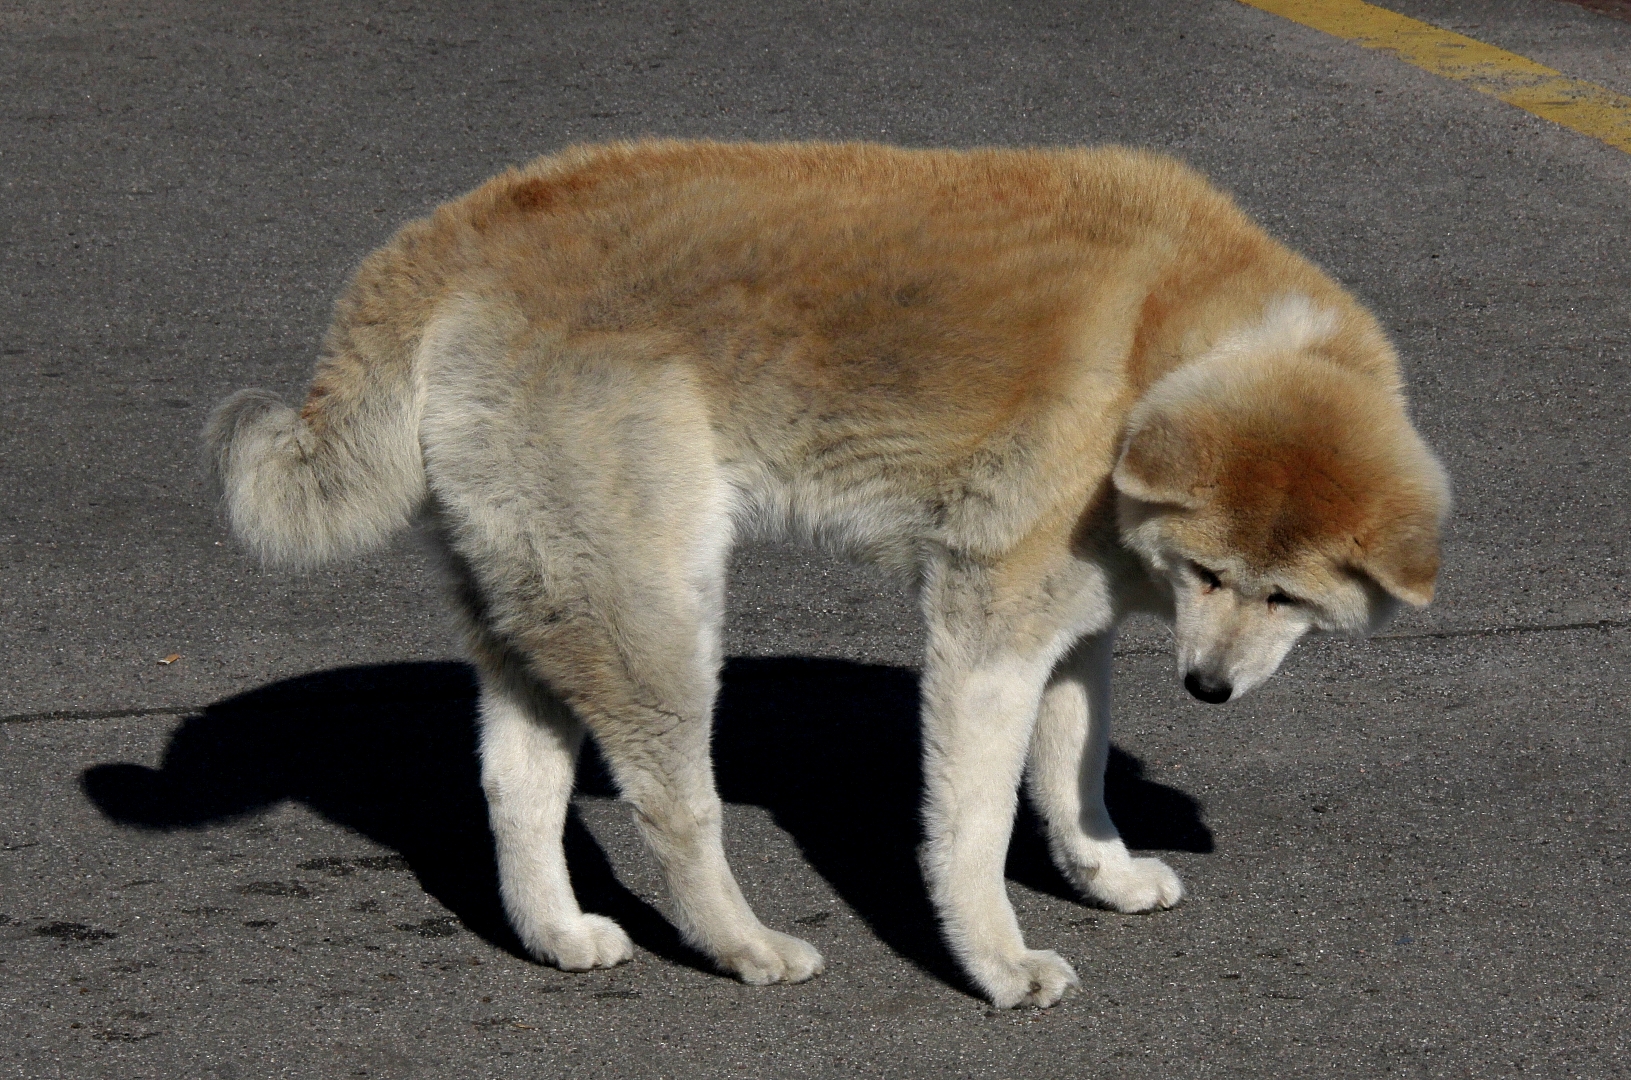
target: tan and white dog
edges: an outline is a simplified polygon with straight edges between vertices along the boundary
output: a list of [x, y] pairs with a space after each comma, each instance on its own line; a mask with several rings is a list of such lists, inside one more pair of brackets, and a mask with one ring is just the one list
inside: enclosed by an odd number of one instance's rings
[[575, 148], [509, 172], [407, 227], [365, 262], [341, 299], [303, 410], [249, 390], [220, 405], [205, 436], [234, 532], [269, 561], [309, 565], [361, 550], [425, 513], [445, 548], [481, 689], [482, 767], [507, 913], [535, 955], [572, 971], [619, 964], [633, 948], [615, 922], [580, 910], [569, 884], [561, 837], [581, 738], [593, 733], [664, 872], [684, 937], [748, 983], [804, 980], [823, 968], [812, 946], [760, 924], [727, 867], [709, 752], [728, 552], [745, 532], [799, 537], [882, 566], [915, 582], [929, 631], [924, 671], [925, 875], [950, 945], [976, 984], [999, 1006], [1054, 1004], [1078, 979], [1059, 954], [1027, 948], [1005, 891], [1003, 868], [1022, 774], [1047, 828], [1055, 861], [1086, 896], [1123, 912], [1174, 905], [1183, 887], [1164, 862], [1129, 855], [1102, 803], [1112, 634], [1126, 613], [1151, 610], [1174, 620], [1181, 678], [1197, 698], [1227, 701], [1266, 679], [1306, 630], [1366, 633], [1398, 603], [1431, 599], [1448, 496], [1444, 472], [1407, 420], [1396, 354], [1373, 317], [1323, 273], [1268, 237], [1198, 175], [1163, 157], [1120, 149], [910, 151], [871, 145], [640, 143]]

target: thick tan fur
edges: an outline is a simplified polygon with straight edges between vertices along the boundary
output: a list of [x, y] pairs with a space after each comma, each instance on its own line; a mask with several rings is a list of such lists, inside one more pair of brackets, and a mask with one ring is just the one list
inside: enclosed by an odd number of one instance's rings
[[311, 392], [299, 414], [251, 391], [225, 402], [206, 435], [236, 533], [273, 560], [314, 563], [371, 544], [427, 505], [447, 550], [483, 689], [484, 769], [511, 919], [536, 953], [570, 968], [618, 962], [630, 948], [616, 925], [576, 910], [558, 849], [571, 763], [585, 726], [599, 739], [670, 881], [677, 920], [690, 939], [749, 982], [804, 978], [821, 968], [813, 949], [757, 924], [723, 862], [706, 742], [716, 680], [724, 566], [733, 537], [747, 529], [803, 537], [910, 576], [920, 587], [931, 640], [925, 670], [927, 876], [951, 943], [977, 984], [999, 1004], [1052, 1004], [1075, 980], [1057, 955], [1026, 950], [1001, 889], [1001, 857], [1025, 764], [1059, 864], [1090, 896], [1126, 910], [1175, 903], [1182, 889], [1164, 864], [1127, 855], [1101, 807], [1109, 635], [1128, 610], [1173, 616], [1187, 686], [1214, 701], [1264, 679], [1303, 630], [1365, 631], [1395, 603], [1430, 600], [1448, 487], [1405, 415], [1396, 356], [1374, 318], [1327, 276], [1268, 237], [1195, 173], [1164, 157], [1127, 150], [909, 151], [871, 145], [642, 143], [575, 148], [507, 173], [406, 228], [364, 264], [340, 303]]

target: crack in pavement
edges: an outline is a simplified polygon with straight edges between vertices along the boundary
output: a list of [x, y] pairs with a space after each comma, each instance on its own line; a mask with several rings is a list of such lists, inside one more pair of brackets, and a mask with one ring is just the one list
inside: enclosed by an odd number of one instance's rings
[[[1375, 642], [1499, 637], [1527, 634], [1596, 630], [1605, 631], [1631, 628], [1631, 620], [1602, 619], [1592, 621], [1558, 624], [1532, 624], [1394, 634], [1379, 634], [1367, 639]], [[59, 720], [96, 720], [156, 716], [178, 716], [202, 714], [210, 705], [188, 705], [163, 707], [90, 710], [64, 710], [0, 716], [0, 724], [26, 723]], [[1138, 647], [1114, 651], [1117, 657], [1170, 655], [1170, 649]], [[341, 697], [335, 701], [353, 700], [378, 703], [381, 698], [371, 695], [353, 698]], [[437, 697], [433, 700], [460, 700], [469, 695], [462, 693]]]

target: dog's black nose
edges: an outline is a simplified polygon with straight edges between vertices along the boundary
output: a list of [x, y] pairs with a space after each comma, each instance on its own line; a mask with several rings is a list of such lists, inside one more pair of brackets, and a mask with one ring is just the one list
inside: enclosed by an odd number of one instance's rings
[[1232, 686], [1227, 681], [1192, 671], [1185, 676], [1184, 686], [1192, 696], [1204, 702], [1215, 704], [1226, 702], [1232, 694]]

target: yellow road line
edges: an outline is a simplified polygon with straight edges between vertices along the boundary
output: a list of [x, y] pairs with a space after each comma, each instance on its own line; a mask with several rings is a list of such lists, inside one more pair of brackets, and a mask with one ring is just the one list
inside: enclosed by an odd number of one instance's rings
[[1521, 56], [1358, 0], [1242, 0], [1243, 3], [1366, 47], [1390, 52], [1407, 62], [1429, 72], [1466, 83], [1481, 92], [1631, 153], [1631, 97], [1576, 79]]

